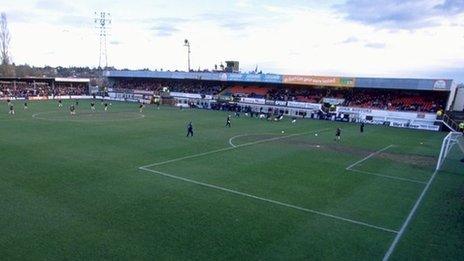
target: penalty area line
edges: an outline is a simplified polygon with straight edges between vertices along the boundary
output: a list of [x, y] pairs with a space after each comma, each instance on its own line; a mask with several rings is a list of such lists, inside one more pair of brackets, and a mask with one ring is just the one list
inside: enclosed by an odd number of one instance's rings
[[231, 147], [236, 147], [240, 145], [235, 145], [233, 142], [234, 139], [242, 137], [251, 136], [265, 135], [282, 136], [281, 134], [273, 133], [252, 133], [250, 134], [243, 134], [234, 136], [229, 139], [229, 145], [230, 143]]
[[387, 150], [395, 145], [390, 145], [377, 151], [370, 154], [364, 158], [354, 163], [346, 168], [346, 170], [350, 170], [351, 169], [355, 166], [363, 162], [380, 153]]
[[394, 146], [395, 145], [390, 145], [370, 154], [366, 157], [358, 161], [351, 165], [346, 168], [347, 171], [352, 171], [353, 173], [357, 173], [369, 175], [374, 176], [401, 181], [414, 183], [421, 184], [425, 185], [428, 182], [414, 179], [405, 178], [378, 173], [360, 170], [354, 169], [355, 166], [384, 151], [385, 151]]
[[319, 211], [298, 206], [274, 200], [246, 193], [231, 189], [194, 180], [190, 179], [169, 174], [164, 172], [158, 171], [144, 167], [139, 167], [138, 169], [173, 179], [179, 180], [190, 183], [209, 188], [237, 195], [262, 201], [289, 208], [294, 209], [313, 214], [322, 216], [333, 219], [350, 223], [386, 232], [397, 234], [399, 232], [393, 229], [385, 228], [380, 226], [374, 225], [364, 222], [342, 217]]
[[377, 173], [365, 171], [354, 169], [347, 169], [348, 171], [352, 171], [352, 172], [364, 174], [374, 176], [390, 179], [408, 182], [414, 183], [421, 184], [425, 185], [426, 183], [427, 182], [418, 180], [414, 179], [411, 179], [393, 176]]
[[[254, 145], [267, 142], [275, 141], [279, 140], [307, 134], [322, 132], [324, 132], [330, 130], [330, 128], [326, 128], [324, 129], [316, 130], [288, 135], [270, 138], [256, 141], [242, 144], [238, 145], [232, 145], [232, 146], [205, 152], [186, 156], [160, 162], [154, 163], [147, 165], [141, 167], [143, 168], [147, 168], [155, 166], [158, 166], [187, 159], [199, 157], [220, 152], [222, 152], [237, 149], [243, 147], [251, 146]], [[230, 144], [230, 139], [229, 142]]]

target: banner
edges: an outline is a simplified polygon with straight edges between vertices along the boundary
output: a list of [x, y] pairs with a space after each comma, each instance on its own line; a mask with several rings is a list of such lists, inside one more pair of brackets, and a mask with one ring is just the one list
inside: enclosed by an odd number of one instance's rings
[[435, 121], [437, 116], [433, 113], [419, 113], [415, 112], [397, 111], [393, 111], [374, 109], [362, 108], [352, 107], [348, 107], [338, 106], [336, 112], [339, 113], [352, 114], [367, 115], [377, 117], [387, 118], [391, 120], [394, 119], [403, 119], [418, 120], [431, 121]]
[[181, 98], [198, 99], [205, 99], [209, 100], [213, 99], [212, 95], [195, 94], [191, 93], [172, 92], [171, 93], [170, 91], [170, 96], [175, 97]]
[[321, 104], [308, 103], [302, 102], [287, 102], [287, 106], [289, 107], [302, 108], [307, 109], [320, 110], [322, 106]]
[[323, 98], [323, 102], [326, 103], [333, 105], [337, 105], [342, 104], [344, 103], [345, 99], [333, 98]]
[[241, 102], [245, 103], [258, 104], [263, 104], [264, 106], [265, 102], [265, 99], [251, 98], [241, 98]]
[[337, 107], [337, 108], [336, 112], [341, 113], [356, 113], [360, 114], [361, 113], [365, 114], [372, 113], [372, 110], [370, 109], [365, 108], [349, 107]]
[[323, 86], [346, 87], [355, 87], [355, 78], [328, 77], [322, 76], [312, 76], [292, 75], [284, 75], [282, 80], [284, 84], [288, 84], [309, 85]]
[[150, 95], [154, 95], [154, 91], [150, 91], [138, 90], [134, 90], [133, 93], [135, 94]]
[[447, 90], [447, 84], [445, 80], [438, 80], [434, 82], [433, 90], [440, 91]]
[[269, 74], [246, 74], [232, 73], [228, 73], [227, 76], [227, 81], [246, 82], [254, 82], [261, 83], [259, 82], [272, 83], [282, 83], [282, 77], [281, 75]]

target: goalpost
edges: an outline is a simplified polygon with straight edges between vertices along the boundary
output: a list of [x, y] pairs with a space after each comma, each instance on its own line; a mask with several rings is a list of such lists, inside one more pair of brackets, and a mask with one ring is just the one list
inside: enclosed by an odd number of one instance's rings
[[460, 149], [464, 156], [464, 138], [463, 133], [459, 132], [451, 132], [444, 138], [441, 149], [436, 168], [437, 172], [441, 168], [443, 164], [450, 152], [452, 148], [456, 145], [458, 145]]

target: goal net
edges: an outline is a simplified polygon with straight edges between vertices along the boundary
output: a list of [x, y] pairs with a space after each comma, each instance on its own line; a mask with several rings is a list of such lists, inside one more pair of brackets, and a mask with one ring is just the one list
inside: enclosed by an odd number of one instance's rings
[[437, 171], [441, 169], [445, 161], [453, 148], [456, 146], [461, 155], [464, 157], [464, 140], [463, 133], [459, 132], [450, 132], [444, 139], [442, 145], [439, 157], [436, 168]]

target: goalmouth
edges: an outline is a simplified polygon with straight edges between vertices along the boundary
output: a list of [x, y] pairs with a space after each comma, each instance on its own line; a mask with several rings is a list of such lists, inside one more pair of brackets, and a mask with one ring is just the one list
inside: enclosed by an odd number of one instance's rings
[[450, 132], [444, 139], [442, 145], [436, 168], [436, 172], [440, 170], [453, 147], [456, 145], [458, 146], [464, 157], [464, 136], [462, 132]]

